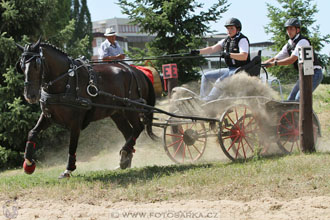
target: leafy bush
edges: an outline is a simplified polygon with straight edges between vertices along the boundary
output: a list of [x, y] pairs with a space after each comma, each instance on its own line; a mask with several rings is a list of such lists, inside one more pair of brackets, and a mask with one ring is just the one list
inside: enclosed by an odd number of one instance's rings
[[11, 168], [16, 167], [22, 164], [23, 160], [23, 156], [19, 153], [16, 151], [11, 150], [9, 149], [5, 149], [5, 148], [0, 146], [0, 170], [3, 169], [7, 168]]
[[324, 84], [330, 84], [330, 75], [328, 74], [324, 74], [323, 77], [324, 77], [321, 83]]

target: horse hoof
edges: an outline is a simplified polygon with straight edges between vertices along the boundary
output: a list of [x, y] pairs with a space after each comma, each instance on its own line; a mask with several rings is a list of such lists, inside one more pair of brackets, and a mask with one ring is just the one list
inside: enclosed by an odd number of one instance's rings
[[36, 165], [34, 161], [33, 161], [31, 165], [28, 165], [25, 160], [23, 164], [24, 171], [25, 173], [30, 175], [31, 174], [35, 171]]
[[132, 157], [133, 159], [133, 155], [132, 151], [131, 153], [126, 152], [128, 151], [122, 150], [121, 149], [120, 156], [121, 154], [120, 164], [120, 168], [123, 169], [129, 168], [131, 167]]
[[58, 178], [59, 179], [69, 179], [71, 176], [71, 171], [67, 170], [63, 172], [63, 174], [62, 172]]

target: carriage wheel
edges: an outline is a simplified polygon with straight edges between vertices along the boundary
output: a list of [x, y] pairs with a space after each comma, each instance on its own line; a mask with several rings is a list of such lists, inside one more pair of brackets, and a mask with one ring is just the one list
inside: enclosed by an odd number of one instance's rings
[[227, 157], [233, 161], [240, 159], [246, 159], [252, 157], [257, 153], [260, 153], [261, 149], [261, 146], [259, 138], [260, 128], [255, 117], [250, 109], [245, 105], [238, 105], [228, 109], [228, 110], [224, 112], [221, 118], [220, 125], [220, 131], [218, 137], [220, 145], [223, 151]]
[[[299, 109], [292, 109], [294, 110], [290, 110], [283, 113], [277, 125], [277, 144], [280, 149], [283, 153], [291, 153], [295, 151], [300, 151], [299, 132]], [[318, 132], [319, 127], [318, 126], [315, 119], [313, 119], [313, 124], [314, 140], [315, 146], [317, 142]]]
[[168, 121], [171, 125], [169, 125], [164, 128], [163, 139], [163, 144], [165, 151], [172, 161], [176, 163], [191, 163], [197, 161], [203, 154], [205, 150], [207, 142], [207, 137], [206, 130], [205, 126], [203, 122], [196, 122], [186, 121], [179, 119], [175, 119], [170, 117]]

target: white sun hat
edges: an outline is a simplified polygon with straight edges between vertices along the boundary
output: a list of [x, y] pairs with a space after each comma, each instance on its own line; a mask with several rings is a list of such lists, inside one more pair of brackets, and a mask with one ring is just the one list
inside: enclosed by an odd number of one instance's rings
[[116, 34], [116, 32], [111, 28], [107, 28], [104, 34], [104, 36], [115, 36]]

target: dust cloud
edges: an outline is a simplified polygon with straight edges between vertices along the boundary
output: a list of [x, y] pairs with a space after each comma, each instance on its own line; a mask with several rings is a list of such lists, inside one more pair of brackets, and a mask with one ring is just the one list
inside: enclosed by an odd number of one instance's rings
[[[125, 143], [125, 139], [111, 119], [107, 118], [96, 122], [92, 122], [86, 129], [81, 132], [78, 145], [76, 157], [77, 159], [77, 171], [82, 171], [109, 170], [117, 169], [119, 165], [119, 158], [120, 160], [119, 152], [121, 148]], [[136, 151], [133, 158], [132, 167], [139, 167], [157, 165], [168, 165], [173, 163], [167, 156], [164, 151], [161, 138], [159, 141], [154, 141], [144, 132], [142, 132], [136, 143], [135, 147]], [[48, 167], [53, 166], [63, 167], [63, 172], [66, 167], [67, 158], [69, 147], [69, 135], [67, 135], [66, 140], [61, 145], [63, 146], [50, 147], [46, 147], [41, 157], [38, 162], [38, 166]], [[153, 126], [153, 130], [158, 137], [162, 137], [162, 129]]]

